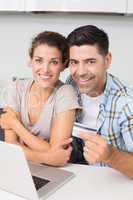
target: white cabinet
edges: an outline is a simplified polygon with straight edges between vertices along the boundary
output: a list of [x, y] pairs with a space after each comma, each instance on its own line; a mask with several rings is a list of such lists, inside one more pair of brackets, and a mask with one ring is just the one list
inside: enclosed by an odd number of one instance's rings
[[25, 0], [0, 0], [0, 11], [24, 11], [24, 4]]
[[127, 14], [133, 14], [133, 0], [127, 0]]
[[26, 11], [59, 11], [85, 12], [98, 12], [109, 13], [107, 12], [114, 13], [125, 13], [126, 11], [126, 1], [128, 0], [25, 0], [25, 7]]
[[79, 12], [106, 13], [133, 13], [133, 0], [0, 0], [0, 11], [54, 11], [61, 12], [59, 11], [74, 12]]

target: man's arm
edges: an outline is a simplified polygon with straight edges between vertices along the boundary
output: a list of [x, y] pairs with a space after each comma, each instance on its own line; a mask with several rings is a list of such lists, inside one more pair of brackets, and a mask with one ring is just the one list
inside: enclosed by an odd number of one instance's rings
[[119, 150], [114, 147], [110, 146], [112, 147], [108, 147], [111, 148], [111, 153], [108, 159], [104, 161], [106, 162], [105, 163], [112, 167], [113, 168], [118, 170], [124, 174], [128, 176], [128, 177], [133, 179], [133, 153], [126, 152]]
[[91, 164], [95, 164], [98, 162], [102, 162], [106, 164], [107, 164], [113, 168], [118, 170], [124, 174], [131, 178], [133, 178], [133, 153], [130, 153], [119, 150], [114, 147], [112, 147], [112, 145], [107, 144], [106, 140], [100, 136], [98, 135], [94, 135], [87, 133], [81, 133], [80, 136], [81, 139], [83, 139], [85, 144], [84, 149], [84, 153], [83, 153], [86, 160]]

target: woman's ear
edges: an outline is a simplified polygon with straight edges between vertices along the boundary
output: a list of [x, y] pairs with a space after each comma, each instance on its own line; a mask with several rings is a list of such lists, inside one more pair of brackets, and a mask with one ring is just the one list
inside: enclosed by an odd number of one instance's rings
[[32, 68], [32, 60], [30, 58], [28, 61], [28, 64], [27, 64], [29, 68]]

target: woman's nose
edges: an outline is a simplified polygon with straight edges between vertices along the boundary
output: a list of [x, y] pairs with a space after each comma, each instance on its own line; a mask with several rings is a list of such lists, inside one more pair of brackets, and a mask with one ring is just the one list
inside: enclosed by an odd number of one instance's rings
[[50, 68], [49, 69], [49, 64], [47, 63], [43, 63], [42, 66], [43, 71], [45, 72], [49, 72]]

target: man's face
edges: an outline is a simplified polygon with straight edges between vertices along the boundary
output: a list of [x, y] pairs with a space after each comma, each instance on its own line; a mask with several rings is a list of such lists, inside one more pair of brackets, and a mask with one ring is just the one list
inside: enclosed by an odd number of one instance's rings
[[104, 56], [100, 54], [97, 46], [95, 45], [86, 45], [76, 46], [77, 45], [70, 47], [70, 60], [69, 65], [70, 63], [70, 69], [73, 80], [76, 82], [81, 92], [81, 93], [85, 93], [90, 96], [97, 96], [101, 94], [104, 90], [106, 78], [106, 72], [110, 64], [111, 60], [111, 54], [106, 54], [108, 55]]

